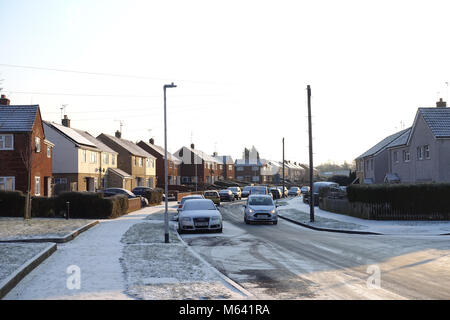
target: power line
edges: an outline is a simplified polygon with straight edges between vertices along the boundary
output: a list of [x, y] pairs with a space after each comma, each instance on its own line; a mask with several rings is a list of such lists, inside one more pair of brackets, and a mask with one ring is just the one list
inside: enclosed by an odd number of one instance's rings
[[0, 66], [12, 68], [28, 69], [35, 70], [39, 70], [57, 72], [68, 73], [81, 74], [95, 76], [113, 77], [126, 78], [138, 79], [142, 80], [165, 81], [179, 81], [191, 83], [207, 84], [212, 85], [231, 85], [224, 83], [219, 83], [203, 81], [189, 80], [162, 78], [135, 75], [123, 74], [109, 73], [101, 72], [83, 71], [64, 69], [52, 68], [31, 66], [10, 64], [6, 64], [0, 63]]
[[[16, 91], [6, 90], [11, 94], [20, 94], [43, 95], [66, 96], [76, 96], [99, 97], [114, 97], [137, 98], [161, 98], [161, 95], [145, 95], [123, 94], [98, 94], [76, 93], [63, 93], [41, 92], [34, 92], [20, 91]], [[181, 97], [199, 97], [206, 96], [210, 97], [221, 96], [226, 96], [222, 94], [210, 94], [212, 95], [204, 94], [193, 94], [191, 95], [175, 95], [174, 98]]]

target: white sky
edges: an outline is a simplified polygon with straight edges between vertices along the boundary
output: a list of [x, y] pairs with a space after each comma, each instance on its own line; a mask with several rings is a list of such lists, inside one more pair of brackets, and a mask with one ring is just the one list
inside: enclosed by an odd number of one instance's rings
[[40, 104], [43, 119], [60, 122], [60, 105], [68, 103], [67, 114], [72, 120], [72, 126], [98, 135], [102, 132], [112, 134], [119, 128], [119, 120], [124, 120], [123, 137], [132, 140], [148, 140], [152, 135], [158, 144], [163, 145], [163, 112], [162, 85], [174, 81], [179, 87], [168, 91], [169, 150], [173, 152], [191, 142], [191, 133], [197, 148], [208, 153], [230, 154], [235, 159], [241, 156], [244, 147], [256, 146], [263, 158], [281, 160], [281, 138], [286, 137], [286, 159], [308, 163], [306, 85], [312, 86], [313, 125], [315, 165], [330, 160], [337, 162], [351, 161], [383, 138], [401, 129], [401, 120], [407, 127], [412, 124], [417, 108], [434, 106], [439, 94], [447, 101], [448, 91], [445, 82], [450, 81], [449, 8], [445, 1], [220, 1], [116, 1], [76, 0], [70, 1], [0, 0], [0, 21], [1, 39], [0, 64], [7, 64], [142, 76], [150, 79], [122, 78], [15, 68], [0, 65], [0, 79], [4, 79], [2, 86], [13, 104]]

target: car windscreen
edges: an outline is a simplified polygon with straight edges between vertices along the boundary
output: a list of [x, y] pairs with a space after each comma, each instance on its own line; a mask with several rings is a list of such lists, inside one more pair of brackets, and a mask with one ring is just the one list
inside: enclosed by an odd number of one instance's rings
[[261, 193], [265, 194], [266, 192], [266, 188], [264, 187], [253, 187], [251, 191], [251, 193]]
[[202, 197], [200, 196], [193, 196], [189, 197], [186, 197], [181, 199], [181, 203], [182, 205], [185, 201], [195, 199], [202, 199]]
[[229, 187], [231, 188], [227, 188], [232, 191], [236, 191], [237, 193], [238, 189], [235, 187]]
[[273, 205], [273, 201], [271, 198], [267, 197], [253, 197], [249, 199], [249, 205], [256, 206], [260, 205], [262, 206], [266, 206]]
[[298, 191], [298, 187], [292, 187], [291, 186], [290, 191]]
[[213, 202], [211, 201], [197, 201], [193, 200], [191, 201], [187, 201], [185, 204], [183, 209], [186, 211], [193, 210], [216, 210], [216, 208]]
[[229, 191], [231, 190], [222, 190], [218, 193], [223, 194], [229, 194]]

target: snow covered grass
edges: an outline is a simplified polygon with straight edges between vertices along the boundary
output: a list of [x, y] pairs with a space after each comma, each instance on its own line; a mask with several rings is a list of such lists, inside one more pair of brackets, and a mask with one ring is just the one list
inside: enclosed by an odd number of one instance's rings
[[25, 220], [22, 218], [0, 218], [0, 240], [10, 240], [27, 239], [40, 238], [59, 237], [63, 237], [91, 222], [95, 220], [79, 219], [71, 219], [67, 220], [60, 218], [34, 218], [30, 220]]
[[137, 299], [193, 299], [197, 300], [222, 299], [243, 299], [241, 295], [227, 288], [219, 277], [208, 266], [191, 254], [179, 240], [174, 230], [170, 230], [170, 244], [164, 244], [164, 222], [152, 221], [137, 224], [131, 227], [124, 235], [121, 242], [125, 244], [121, 261], [122, 267], [125, 273], [126, 291], [128, 295]]
[[22, 244], [16, 243], [4, 243], [0, 245], [0, 283], [14, 272], [19, 269], [22, 265], [46, 248], [49, 245], [45, 243]]

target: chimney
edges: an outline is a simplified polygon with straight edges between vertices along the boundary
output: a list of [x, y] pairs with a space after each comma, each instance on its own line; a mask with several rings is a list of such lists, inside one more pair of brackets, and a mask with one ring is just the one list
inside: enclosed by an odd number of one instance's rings
[[154, 140], [152, 137], [149, 141], [151, 145], [154, 145]]
[[121, 133], [118, 129], [115, 133], [115, 137], [120, 139], [121, 137]]
[[66, 127], [70, 128], [70, 119], [66, 116], [68, 115], [64, 115], [64, 118], [62, 120], [62, 125]]
[[446, 106], [446, 102], [442, 100], [444, 99], [440, 98], [441, 99], [437, 102], [436, 103], [436, 107], [439, 108], [445, 108]]
[[2, 94], [0, 100], [0, 105], [10, 105], [10, 101], [7, 97], [6, 99], [6, 95]]
[[217, 157], [218, 155], [218, 153], [217, 152], [213, 152], [213, 157]]
[[195, 146], [192, 142], [190, 146], [192, 148], [190, 149], [195, 149]]

